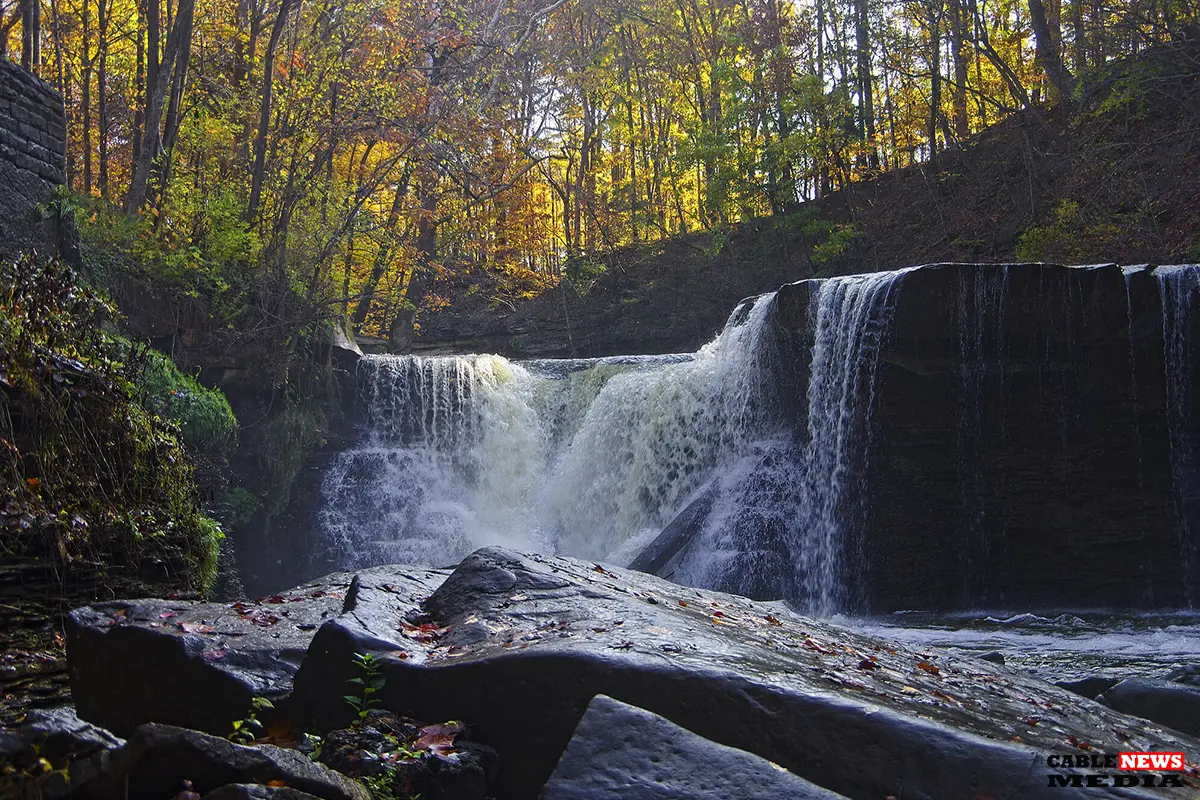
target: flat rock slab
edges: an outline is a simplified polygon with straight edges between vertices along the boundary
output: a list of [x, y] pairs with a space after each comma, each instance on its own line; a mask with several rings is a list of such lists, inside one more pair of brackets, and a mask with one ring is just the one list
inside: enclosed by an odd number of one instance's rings
[[[377, 653], [386, 682], [380, 695], [383, 707], [418, 719], [462, 719], [471, 726], [472, 738], [495, 747], [500, 757], [499, 796], [516, 800], [538, 796], [593, 697], [602, 694], [660, 715], [706, 739], [760, 756], [821, 787], [855, 798], [882, 798], [1061, 797], [1061, 788], [1048, 787], [1047, 755], [1181, 749], [1195, 759], [1200, 742], [1111, 711], [1057, 687], [977, 659], [934, 650], [920, 651], [787, 612], [780, 605], [678, 586], [646, 574], [567, 558], [525, 555], [489, 547], [468, 557], [427, 600], [421, 618], [385, 591], [359, 591], [345, 613], [321, 627], [295, 680], [291, 714], [326, 731], [348, 722], [347, 681], [356, 676], [353, 653]], [[1194, 797], [1196, 788], [1147, 789], [1147, 797]], [[1096, 788], [1093, 796], [1138, 797], [1138, 790]]]
[[758, 756], [709, 741], [657, 715], [601, 695], [592, 700], [541, 796], [541, 800], [608, 800], [619, 797], [623, 800], [708, 800], [712, 798], [738, 798], [742, 800], [844, 800], [844, 796], [820, 788]]
[[351, 604], [361, 582], [372, 585], [377, 577], [414, 607], [438, 586], [447, 573], [415, 568], [404, 572], [368, 570], [358, 574], [336, 573], [266, 599], [225, 604], [154, 600], [103, 603], [78, 609], [68, 617], [66, 628], [72, 694], [79, 716], [123, 736], [146, 722], [167, 723], [219, 735], [228, 734], [232, 720], [245, 718], [253, 697], [283, 698], [291, 691], [293, 678], [319, 626], [341, 614], [349, 598]]
[[126, 798], [167, 798], [176, 796], [184, 786], [183, 780], [190, 781], [196, 792], [203, 794], [233, 784], [267, 784], [272, 782], [323, 800], [371, 800], [371, 795], [364, 786], [312, 761], [297, 751], [268, 745], [248, 746], [238, 745], [221, 738], [168, 725], [148, 724], [135, 730], [125, 745], [113, 755], [106, 775], [82, 786], [72, 786], [75, 795], [81, 797], [118, 800]]

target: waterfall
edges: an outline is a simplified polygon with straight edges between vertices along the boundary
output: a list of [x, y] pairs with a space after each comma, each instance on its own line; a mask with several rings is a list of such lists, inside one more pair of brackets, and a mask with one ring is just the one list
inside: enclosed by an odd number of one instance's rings
[[1168, 432], [1172, 476], [1179, 518], [1185, 585], [1189, 605], [1194, 605], [1197, 599], [1190, 590], [1195, 584], [1198, 557], [1196, 537], [1200, 530], [1200, 415], [1196, 412], [1200, 401], [1195, 386], [1200, 374], [1196, 361], [1200, 354], [1193, 351], [1192, 344], [1199, 332], [1200, 316], [1194, 313], [1200, 300], [1200, 265], [1159, 266], [1153, 271], [1159, 285], [1163, 314], [1164, 359], [1166, 375]]
[[902, 275], [900, 271], [809, 281], [811, 353], [806, 416], [797, 422], [779, 414], [779, 337], [773, 333], [775, 293], [742, 302], [714, 341], [692, 355], [514, 362], [486, 355], [436, 358], [372, 356], [362, 359], [358, 375], [366, 421], [358, 444], [336, 456], [323, 481], [324, 563], [344, 568], [387, 562], [446, 565], [489, 543], [627, 565], [685, 508], [703, 498], [684, 519], [697, 527], [671, 565], [671, 577], [683, 583], [791, 601], [811, 611], [830, 613], [861, 603], [856, 584], [865, 556], [865, 481], [876, 375]]
[[877, 367], [891, 322], [897, 289], [906, 270], [813, 281], [809, 313], [813, 339], [807, 396], [807, 413], [801, 431], [763, 439], [721, 478], [717, 499], [702, 534], [673, 577], [684, 583], [765, 596], [783, 596], [808, 612], [829, 613], [861, 604], [855, 578], [865, 563], [865, 482]]
[[345, 568], [388, 562], [442, 565], [456, 562], [476, 548], [490, 544], [626, 563], [722, 465], [738, 460], [771, 414], [770, 382], [765, 375], [774, 357], [769, 336], [763, 336], [775, 295], [743, 301], [716, 340], [692, 355], [518, 362], [487, 355], [453, 357], [371, 356], [361, 360], [358, 376], [366, 420], [360, 442], [335, 458], [324, 477], [321, 522], [328, 550], [318, 556], [326, 563]]

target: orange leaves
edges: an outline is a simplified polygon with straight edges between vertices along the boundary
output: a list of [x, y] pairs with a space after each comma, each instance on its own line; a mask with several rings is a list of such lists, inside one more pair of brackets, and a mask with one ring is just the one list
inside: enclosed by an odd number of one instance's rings
[[924, 660], [920, 661], [916, 666], [920, 669], [932, 675], [940, 676], [940, 671], [938, 667]]
[[426, 623], [418, 625], [412, 624], [402, 620], [400, 630], [405, 637], [423, 644], [431, 644], [435, 642], [450, 629], [447, 627], [440, 627], [432, 623]]

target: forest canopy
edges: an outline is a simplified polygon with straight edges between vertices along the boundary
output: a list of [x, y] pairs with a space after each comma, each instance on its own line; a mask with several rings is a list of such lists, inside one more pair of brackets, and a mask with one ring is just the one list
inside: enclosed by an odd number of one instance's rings
[[62, 92], [69, 120], [67, 180], [80, 197], [66, 197], [94, 251], [114, 254], [233, 316], [252, 299], [264, 320], [345, 318], [356, 333], [383, 336], [402, 347], [412, 335], [416, 310], [446, 302], [430, 291], [439, 275], [484, 269], [497, 302], [529, 297], [616, 247], [780, 213], [875, 174], [924, 162], [1016, 112], [1079, 103], [1095, 70], [1155, 44], [1196, 35], [1200, 8], [1182, 0], [845, 0], [212, 0], [0, 0], [0, 49]]

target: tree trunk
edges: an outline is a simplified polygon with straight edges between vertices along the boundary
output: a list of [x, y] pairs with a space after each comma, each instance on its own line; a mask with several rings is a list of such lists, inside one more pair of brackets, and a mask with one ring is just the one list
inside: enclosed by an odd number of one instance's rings
[[[155, 64], [151, 49], [151, 64], [155, 67], [156, 79], [149, 89], [149, 98], [144, 123], [145, 127], [140, 153], [140, 159], [134, 166], [129, 192], [126, 197], [126, 210], [132, 212], [140, 211], [146, 200], [149, 177], [153, 161], [158, 156], [160, 145], [160, 128], [169, 80], [176, 59], [182, 47], [185, 32], [190, 36], [191, 26], [194, 10], [194, 0], [180, 0], [173, 24], [168, 35], [161, 62]], [[154, 19], [148, 19], [150, 29], [154, 28]]]
[[437, 248], [437, 178], [432, 172], [426, 171], [420, 180], [421, 203], [421, 215], [418, 221], [416, 243], [417, 258], [407, 284], [400, 307], [394, 318], [389, 335], [389, 342], [393, 351], [405, 353], [411, 351], [416, 313], [426, 291], [433, 282]]
[[1070, 105], [1075, 83], [1075, 79], [1063, 62], [1057, 38], [1053, 36], [1043, 0], [1027, 0], [1036, 44], [1036, 60], [1046, 75], [1054, 92], [1052, 100]]
[[90, 195], [93, 187], [92, 130], [92, 103], [91, 86], [94, 67], [91, 52], [91, 22], [89, 5], [85, 1], [82, 5], [80, 17], [81, 29], [80, 45], [82, 50], [80, 58], [81, 64], [81, 109], [82, 113], [81, 128], [82, 137], [84, 194]]
[[281, 4], [272, 28], [266, 52], [264, 56], [264, 71], [260, 107], [258, 132], [254, 145], [254, 160], [251, 177], [252, 181], [250, 195], [244, 219], [249, 223], [253, 224], [260, 205], [265, 172], [267, 141], [271, 115], [275, 58], [279, 42], [286, 24], [287, 16], [291, 9], [299, 5], [299, 0], [281, 0]]
[[100, 194], [106, 200], [109, 196], [109, 153], [108, 142], [109, 124], [107, 59], [108, 55], [108, 27], [112, 11], [111, 0], [98, 0], [98, 33], [97, 52], [98, 64], [97, 79], [99, 174], [98, 178]]
[[352, 319], [354, 333], [359, 333], [370, 312], [372, 304], [379, 282], [391, 261], [392, 246], [396, 236], [396, 231], [407, 194], [411, 175], [411, 167], [406, 167], [403, 174], [398, 182], [382, 239], [372, 266], [372, 270], [364, 284], [359, 301]]
[[937, 143], [937, 132], [941, 101], [941, 24], [942, 8], [940, 0], [930, 0], [929, 11], [929, 26], [930, 48], [929, 58], [930, 68], [930, 104], [927, 133], [929, 146], [929, 159], [931, 166], [936, 167]]
[[949, 0], [951, 31], [951, 53], [953, 61], [954, 71], [953, 113], [955, 137], [961, 144], [970, 134], [967, 95], [968, 72], [969, 68], [966, 50], [965, 11], [962, 4], [963, 0]]
[[38, 74], [41, 63], [41, 46], [40, 4], [39, 0], [22, 0], [21, 9], [22, 31], [22, 67], [31, 73]]
[[868, 165], [873, 169], [878, 166], [878, 157], [874, 146], [875, 130], [875, 120], [871, 55], [871, 41], [869, 11], [869, 0], [854, 0], [855, 20], [857, 83], [860, 96], [860, 120], [862, 137], [868, 148]]

